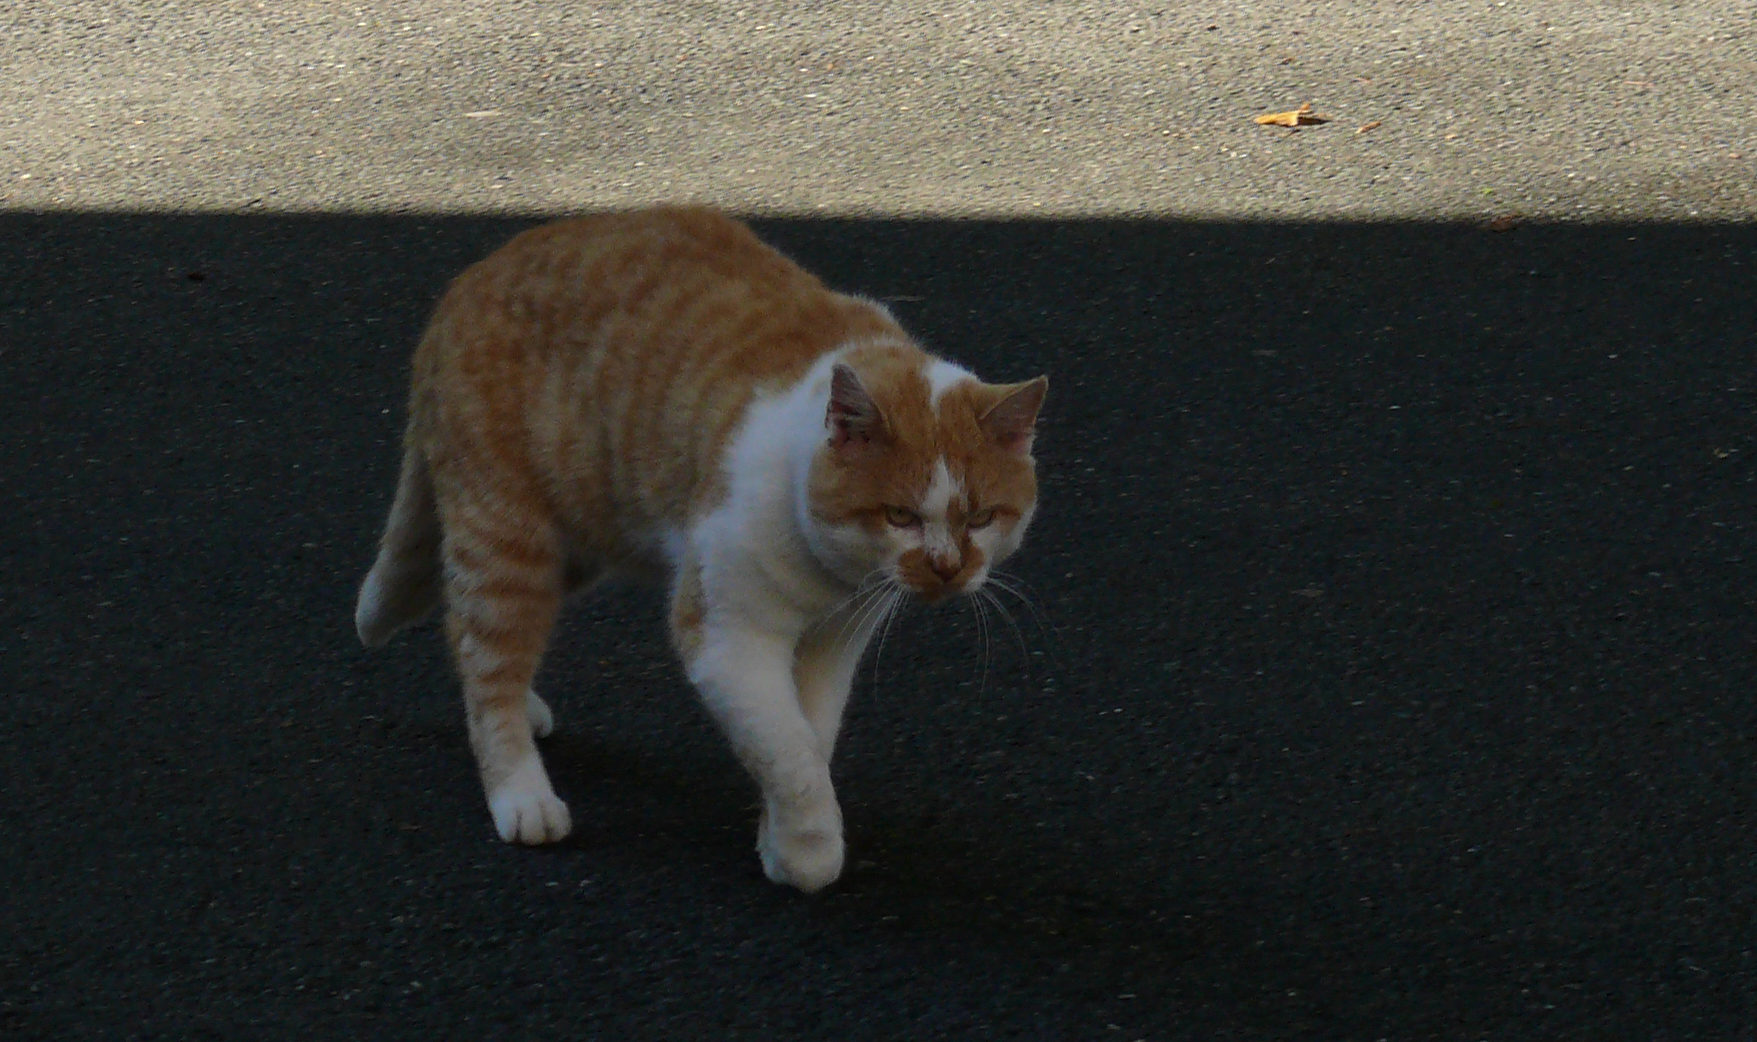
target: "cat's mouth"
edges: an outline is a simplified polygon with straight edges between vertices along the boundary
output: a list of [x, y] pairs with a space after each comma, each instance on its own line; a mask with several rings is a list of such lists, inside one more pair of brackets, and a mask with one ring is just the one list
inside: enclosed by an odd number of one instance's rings
[[970, 592], [980, 584], [984, 570], [982, 556], [978, 553], [966, 553], [954, 559], [934, 558], [919, 549], [903, 555], [897, 566], [897, 578], [925, 602], [932, 603], [954, 596]]
[[929, 604], [934, 604], [953, 596], [967, 592], [961, 587], [955, 587], [951, 584], [942, 582], [935, 586], [927, 587], [911, 584], [910, 588], [919, 598]]

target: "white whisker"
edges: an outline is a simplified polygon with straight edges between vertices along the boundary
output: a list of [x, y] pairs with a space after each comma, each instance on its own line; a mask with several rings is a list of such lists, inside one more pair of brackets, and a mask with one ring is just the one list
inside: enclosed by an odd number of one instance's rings
[[855, 638], [859, 640], [862, 632], [870, 633], [869, 625], [876, 627], [878, 618], [882, 617], [892, 582], [888, 578], [871, 589], [867, 597], [849, 619], [845, 621], [838, 634], [839, 639], [852, 628]]
[[1044, 613], [1037, 602], [1041, 599], [1033, 588], [1022, 578], [1008, 573], [990, 572], [988, 581], [997, 588], [1011, 595], [1026, 608], [1037, 631], [1044, 639], [1051, 659], [1057, 671], [1065, 675], [1067, 671], [1059, 641], [1053, 628], [1049, 625]]
[[890, 627], [897, 614], [897, 608], [906, 600], [908, 593], [899, 585], [893, 584], [894, 588], [881, 614], [880, 621], [874, 625], [879, 629], [880, 638], [879, 647], [875, 657], [874, 670], [875, 684], [877, 679], [879, 666], [882, 662], [882, 656]]
[[858, 634], [858, 621], [874, 603], [891, 582], [886, 569], [882, 567], [872, 570], [864, 576], [853, 592], [820, 616], [807, 632], [815, 632], [837, 617], [842, 618], [836, 633], [836, 640], [840, 641], [847, 637], [852, 626]]
[[1013, 633], [1017, 644], [1025, 661], [1027, 677], [1030, 673], [1030, 656], [1028, 647], [1021, 628], [1013, 615], [998, 598], [991, 593], [983, 591], [992, 605], [999, 611]]
[[982, 654], [982, 672], [979, 687], [979, 697], [985, 693], [990, 661], [990, 641], [987, 620], [986, 609], [983, 604], [983, 597], [988, 595], [977, 589], [976, 595], [968, 598], [977, 622], [979, 638]]
[[[823, 613], [813, 625], [814, 629], [823, 625], [855, 601], [868, 596], [885, 585], [885, 568], [881, 567], [868, 572], [856, 585], [853, 591], [841, 601]], [[880, 578], [878, 582], [870, 583], [876, 577]]]

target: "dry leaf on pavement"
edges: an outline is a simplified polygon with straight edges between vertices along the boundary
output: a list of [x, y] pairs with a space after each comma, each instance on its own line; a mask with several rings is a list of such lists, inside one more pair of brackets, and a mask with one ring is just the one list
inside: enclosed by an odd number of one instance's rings
[[1255, 121], [1258, 125], [1292, 127], [1319, 124], [1329, 121], [1329, 116], [1312, 112], [1313, 105], [1309, 101], [1297, 109], [1285, 112], [1268, 114], [1255, 117]]

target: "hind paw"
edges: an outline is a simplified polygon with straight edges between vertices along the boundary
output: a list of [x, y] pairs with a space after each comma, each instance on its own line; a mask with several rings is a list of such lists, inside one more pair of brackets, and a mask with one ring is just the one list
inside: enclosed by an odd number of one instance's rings
[[568, 808], [555, 794], [540, 762], [533, 757], [527, 764], [516, 771], [487, 796], [498, 835], [503, 841], [528, 845], [539, 845], [558, 841], [566, 837], [572, 828]]
[[545, 701], [533, 690], [528, 690], [525, 703], [526, 715], [535, 736], [541, 738], [548, 737], [554, 730], [554, 719], [552, 711]]

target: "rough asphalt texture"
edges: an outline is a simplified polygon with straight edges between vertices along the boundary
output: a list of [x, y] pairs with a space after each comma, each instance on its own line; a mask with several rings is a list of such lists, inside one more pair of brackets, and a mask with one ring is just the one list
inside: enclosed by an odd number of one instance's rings
[[[838, 36], [759, 8], [509, 8], [488, 16], [449, 2], [354, 9], [316, 4], [122, 16], [109, 4], [32, 4], [0, 46], [4, 163], [0, 224], [0, 656], [12, 684], [0, 714], [0, 1038], [1757, 1039], [1757, 435], [1751, 162], [1752, 36], [1743, 6], [1486, 5], [1446, 17], [1372, 5], [1170, 13], [994, 5], [1020, 65], [917, 5], [897, 4]], [[813, 900], [764, 883], [753, 852], [754, 794], [664, 650], [658, 598], [630, 589], [576, 607], [541, 678], [560, 722], [545, 751], [577, 832], [557, 850], [518, 850], [495, 841], [467, 751], [455, 684], [431, 626], [369, 654], [352, 637], [351, 602], [390, 498], [408, 352], [445, 280], [531, 220], [465, 212], [617, 206], [671, 194], [772, 214], [759, 229], [835, 284], [885, 297], [923, 339], [998, 379], [1052, 374], [1042, 451], [1045, 509], [1020, 564], [1041, 609], [984, 649], [967, 610], [920, 611], [899, 622], [859, 686], [836, 768], [852, 853], [845, 880]], [[1406, 109], [1498, 75], [1518, 85], [1457, 110], [1461, 126], [1515, 97], [1534, 137], [1506, 151], [1414, 121], [1396, 149], [1342, 72], [1394, 42], [1422, 32], [1429, 72], [1404, 72]], [[834, 125], [782, 106], [805, 38], [828, 54], [885, 53], [883, 102]], [[544, 82], [560, 126], [626, 123], [538, 180], [545, 151], [485, 116], [404, 133], [441, 109], [519, 113]], [[1139, 162], [1141, 106], [1105, 106], [1154, 80], [1176, 131], [1253, 154]], [[1563, 99], [1617, 100], [1632, 145], [1591, 154]], [[1291, 134], [1234, 122], [1309, 96], [1348, 121]], [[346, 73], [317, 65], [360, 61], [338, 118], [307, 127], [284, 117]], [[1279, 26], [1325, 43], [1296, 54], [1337, 74], [1319, 84], [1264, 50]], [[744, 133], [774, 158], [751, 176], [705, 152]], [[1103, 46], [1135, 20], [1156, 40], [1149, 68]], [[726, 67], [687, 73], [654, 61], [685, 37]], [[1002, 167], [990, 190], [948, 171], [989, 147]], [[1476, 162], [1518, 206], [1482, 205], [1460, 172]], [[403, 14], [417, 27], [401, 91], [388, 64]], [[287, 151], [309, 129], [314, 150], [352, 140], [347, 167]], [[939, 129], [901, 122], [912, 76]], [[1099, 106], [1042, 91], [1052, 67]], [[1538, 219], [1498, 234], [1478, 223], [1513, 211]], [[655, 116], [687, 103], [701, 123], [686, 131]], [[587, 112], [581, 82], [624, 93]], [[279, 46], [256, 73], [245, 34]], [[200, 109], [207, 142], [174, 120]], [[656, 188], [635, 161], [675, 173]], [[511, 169], [504, 189], [469, 179]]]

